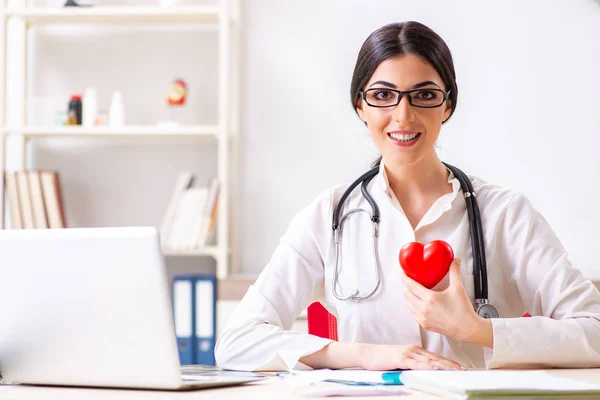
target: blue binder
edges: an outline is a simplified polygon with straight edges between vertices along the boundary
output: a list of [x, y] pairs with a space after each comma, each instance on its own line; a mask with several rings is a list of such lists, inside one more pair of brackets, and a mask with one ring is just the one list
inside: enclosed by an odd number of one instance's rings
[[198, 275], [195, 280], [194, 287], [195, 300], [194, 301], [195, 323], [194, 336], [195, 334], [194, 347], [194, 360], [196, 364], [210, 365], [215, 366], [214, 349], [215, 345], [216, 321], [216, 308], [217, 290], [216, 277], [213, 275]]
[[182, 365], [194, 364], [194, 341], [195, 309], [194, 311], [195, 302], [194, 300], [195, 278], [191, 276], [176, 276], [173, 281], [173, 311], [175, 330], [180, 361]]

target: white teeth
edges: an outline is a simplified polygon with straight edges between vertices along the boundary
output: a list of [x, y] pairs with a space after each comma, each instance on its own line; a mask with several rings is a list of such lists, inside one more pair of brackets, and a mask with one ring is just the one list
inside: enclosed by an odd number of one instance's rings
[[395, 139], [401, 141], [408, 141], [412, 140], [418, 136], [418, 133], [410, 134], [404, 134], [390, 133], [390, 136]]

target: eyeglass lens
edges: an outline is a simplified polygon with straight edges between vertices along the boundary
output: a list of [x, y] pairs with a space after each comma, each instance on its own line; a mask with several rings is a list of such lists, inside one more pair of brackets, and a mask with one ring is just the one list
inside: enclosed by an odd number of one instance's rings
[[[413, 106], [422, 107], [433, 107], [440, 106], [444, 101], [444, 95], [443, 91], [436, 89], [421, 89], [402, 94], [410, 96], [410, 102]], [[380, 107], [394, 106], [398, 104], [400, 93], [389, 89], [379, 88], [375, 89], [370, 89], [365, 92], [365, 100], [370, 105]]]

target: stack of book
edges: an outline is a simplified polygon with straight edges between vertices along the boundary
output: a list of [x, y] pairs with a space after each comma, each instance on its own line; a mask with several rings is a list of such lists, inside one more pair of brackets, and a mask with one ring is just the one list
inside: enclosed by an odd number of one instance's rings
[[60, 187], [59, 176], [56, 171], [29, 170], [27, 171], [5, 172], [5, 185], [8, 201], [8, 207], [12, 229], [29, 229], [66, 228], [66, 222], [63, 199]]
[[206, 187], [195, 185], [195, 175], [189, 172], [180, 173], [178, 178], [161, 225], [161, 243], [164, 250], [173, 251], [192, 251], [213, 244], [215, 235], [218, 199], [220, 182], [215, 178], [210, 181]]

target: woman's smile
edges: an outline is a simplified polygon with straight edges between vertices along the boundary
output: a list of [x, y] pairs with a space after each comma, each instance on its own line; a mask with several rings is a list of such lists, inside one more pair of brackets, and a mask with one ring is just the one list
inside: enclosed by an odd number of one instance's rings
[[408, 147], [412, 146], [417, 143], [417, 142], [421, 136], [421, 133], [416, 131], [409, 131], [403, 130], [401, 131], [392, 131], [387, 133], [387, 135], [390, 139], [395, 145], [404, 147]]

